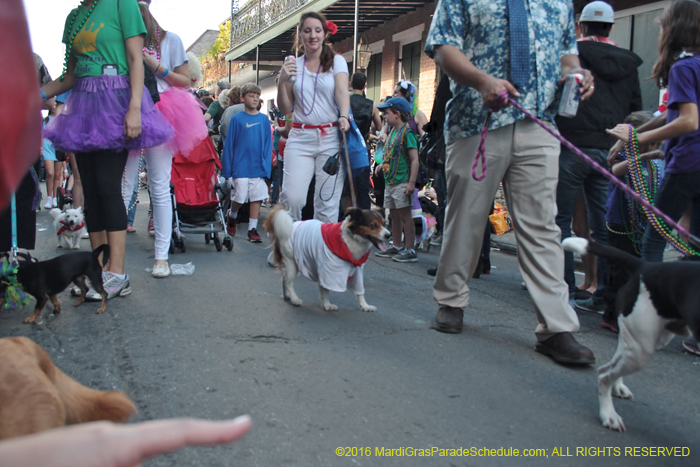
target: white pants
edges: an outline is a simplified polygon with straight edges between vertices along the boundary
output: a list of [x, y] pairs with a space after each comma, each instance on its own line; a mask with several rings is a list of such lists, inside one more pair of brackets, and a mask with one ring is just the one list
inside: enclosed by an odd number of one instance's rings
[[[153, 220], [155, 231], [155, 260], [168, 260], [168, 256], [172, 232], [173, 216], [170, 192], [171, 169], [173, 154], [164, 144], [159, 146], [143, 150], [147, 165], [149, 190], [153, 208]], [[129, 155], [125, 169], [122, 187], [122, 193], [127, 209], [133, 192], [135, 179], [137, 174], [141, 150], [131, 150]]]
[[339, 208], [345, 178], [345, 165], [342, 157], [338, 173], [334, 176], [330, 176], [323, 171], [323, 167], [329, 157], [338, 154], [340, 146], [340, 142], [337, 128], [328, 128], [325, 136], [321, 136], [320, 129], [303, 129], [293, 128], [290, 133], [284, 152], [284, 175], [280, 202], [286, 205], [294, 220], [301, 220], [301, 212], [306, 203], [308, 189], [312, 178], [315, 174], [314, 218], [326, 222], [338, 222]]

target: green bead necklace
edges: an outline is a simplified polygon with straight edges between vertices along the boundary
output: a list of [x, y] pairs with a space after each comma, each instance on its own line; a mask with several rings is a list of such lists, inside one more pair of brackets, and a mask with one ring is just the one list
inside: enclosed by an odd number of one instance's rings
[[400, 159], [403, 147], [406, 142], [407, 132], [409, 127], [408, 123], [404, 123], [399, 130], [393, 129], [387, 142], [384, 157], [382, 169], [385, 175], [385, 179], [389, 184], [393, 184], [397, 174]]
[[[629, 129], [629, 143], [625, 144], [625, 152], [627, 153], [628, 167], [633, 189], [649, 202], [653, 202], [653, 198], [650, 195], [650, 191], [644, 183], [640, 158], [637, 131], [630, 124]], [[678, 236], [673, 234], [667, 224], [653, 213], [650, 209], [644, 206], [643, 208], [650, 225], [667, 241], [677, 250], [685, 256], [700, 256], [700, 253], [691, 246], [685, 242]]]
[[[62, 83], [64, 81], [65, 75], [67, 71], [68, 62], [72, 53], [73, 45], [76, 36], [76, 32], [81, 30], [91, 15], [98, 3], [98, 0], [95, 0], [91, 7], [88, 10], [87, 14], [80, 24], [76, 30], [73, 28], [74, 24], [79, 12], [79, 8], [76, 8], [71, 17], [69, 27], [70, 34], [68, 43], [66, 45], [66, 54], [65, 52], [63, 71], [59, 79]], [[84, 0], [81, 4], [85, 4]]]

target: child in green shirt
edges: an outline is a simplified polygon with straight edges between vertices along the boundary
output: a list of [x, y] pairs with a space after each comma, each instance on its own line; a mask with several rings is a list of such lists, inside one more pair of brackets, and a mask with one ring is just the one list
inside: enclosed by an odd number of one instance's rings
[[[377, 166], [376, 175], [384, 174], [385, 182], [384, 207], [389, 209], [392, 222], [392, 233], [394, 245], [385, 252], [375, 253], [381, 257], [389, 257], [398, 262], [417, 262], [417, 255], [415, 249], [415, 227], [411, 213], [416, 180], [419, 166], [418, 153], [418, 136], [409, 128], [408, 121], [411, 115], [410, 105], [406, 99], [398, 97], [389, 99], [383, 104], [379, 105], [378, 109], [382, 111], [391, 130], [386, 141], [382, 165]], [[405, 248], [397, 248], [401, 243], [402, 233], [405, 241]]]

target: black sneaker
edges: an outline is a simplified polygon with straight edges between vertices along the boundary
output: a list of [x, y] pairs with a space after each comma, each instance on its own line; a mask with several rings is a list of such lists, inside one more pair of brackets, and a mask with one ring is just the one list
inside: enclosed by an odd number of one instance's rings
[[247, 237], [248, 235], [248, 240], [252, 243], [262, 243], [262, 240], [257, 231], [258, 230], [254, 228], [249, 230], [248, 229]]
[[417, 262], [417, 254], [415, 250], [405, 248], [391, 258], [395, 261], [404, 263], [409, 262]]
[[595, 297], [591, 297], [591, 298], [583, 300], [575, 300], [575, 309], [578, 311], [583, 311], [600, 314], [604, 313], [606, 307], [604, 301], [598, 301]]
[[682, 346], [683, 344], [684, 349], [688, 352], [695, 355], [700, 355], [700, 347], [697, 340], [693, 338], [687, 338], [689, 339], [684, 340]]
[[396, 247], [392, 246], [385, 251], [380, 251], [375, 253], [376, 256], [381, 257], [390, 258], [394, 256], [400, 252]]

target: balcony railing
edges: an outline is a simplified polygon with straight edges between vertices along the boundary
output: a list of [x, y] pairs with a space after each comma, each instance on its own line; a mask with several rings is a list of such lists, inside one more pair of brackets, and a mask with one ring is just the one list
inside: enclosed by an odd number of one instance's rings
[[265, 29], [274, 23], [297, 10], [307, 3], [314, 0], [250, 0], [239, 10], [234, 12], [234, 4], [239, 3], [234, 0], [232, 4], [231, 39], [230, 48], [234, 48]]

